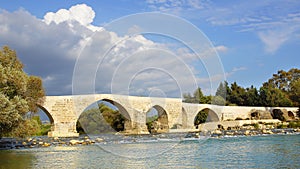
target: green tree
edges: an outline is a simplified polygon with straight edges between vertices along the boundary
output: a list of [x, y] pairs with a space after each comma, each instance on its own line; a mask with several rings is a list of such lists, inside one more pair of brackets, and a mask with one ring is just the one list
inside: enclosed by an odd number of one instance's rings
[[300, 79], [300, 69], [293, 68], [288, 71], [287, 72], [283, 70], [279, 70], [276, 75], [274, 73], [272, 78], [268, 80], [267, 84], [271, 85], [275, 88], [277, 88], [285, 92], [289, 92], [291, 88], [291, 83], [296, 80]]
[[288, 97], [286, 93], [281, 90], [277, 88], [275, 88], [271, 85], [266, 85], [266, 84], [260, 88], [260, 102], [261, 106], [270, 106], [272, 107], [281, 106], [285, 107], [292, 106], [292, 102], [291, 101]]
[[257, 89], [253, 86], [249, 87], [251, 88], [246, 88], [246, 92], [244, 98], [244, 105], [247, 106], [257, 106], [261, 104], [259, 102], [260, 98], [259, 93]]
[[102, 103], [100, 103], [99, 105], [98, 103], [98, 108], [92, 108], [83, 112], [81, 116], [80, 116], [76, 127], [78, 132], [83, 133], [94, 134], [109, 133], [117, 131], [117, 132], [122, 131], [124, 131], [125, 118], [118, 110], [114, 110], [108, 106]]
[[246, 92], [244, 88], [240, 86], [235, 82], [232, 84], [231, 83], [231, 88], [230, 92], [231, 91], [228, 96], [228, 98], [229, 102], [234, 104], [241, 105], [241, 106], [246, 104], [245, 103]]
[[43, 102], [42, 99], [44, 95], [44, 90], [42, 86], [41, 80], [37, 77], [33, 76], [28, 76], [23, 70], [23, 65], [17, 57], [16, 52], [12, 50], [8, 47], [4, 46], [2, 50], [0, 50], [0, 100], [1, 104], [0, 109], [0, 137], [7, 134], [20, 125], [26, 125], [29, 123], [24, 120], [24, 116], [28, 111], [37, 112], [37, 104]]
[[300, 109], [300, 79], [299, 79], [292, 81], [290, 85], [290, 97], [293, 102], [294, 107], [295, 106], [298, 106]]
[[186, 94], [183, 94], [184, 99], [183, 102], [190, 103], [195, 103], [206, 104], [211, 102], [211, 97], [209, 96], [204, 96], [200, 87], [198, 87], [194, 92], [192, 97], [190, 93]]

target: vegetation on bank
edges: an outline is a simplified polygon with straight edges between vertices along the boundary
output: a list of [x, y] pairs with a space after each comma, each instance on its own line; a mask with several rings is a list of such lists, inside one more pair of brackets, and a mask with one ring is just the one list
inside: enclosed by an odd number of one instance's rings
[[220, 83], [215, 95], [216, 96], [206, 96], [202, 93], [201, 88], [197, 88], [193, 94], [188, 93], [183, 95], [184, 99], [184, 102], [191, 103], [211, 104], [222, 105], [227, 105], [250, 106], [257, 106], [284, 107], [288, 107], [292, 106], [299, 107], [300, 105], [300, 69], [293, 68], [288, 71], [281, 70], [276, 73], [278, 74], [273, 74], [273, 77], [266, 82], [258, 89], [253, 86], [245, 88], [239, 85], [235, 82], [230, 85], [225, 81]]
[[111, 133], [117, 132], [124, 131], [125, 119], [125, 117], [121, 114], [120, 114], [118, 110], [114, 110], [108, 106], [102, 103], [100, 103], [99, 105], [98, 103], [98, 108], [94, 108], [84, 111], [79, 118], [79, 119], [76, 126], [77, 130], [80, 134], [85, 134], [83, 133], [90, 134]]
[[43, 104], [43, 97], [45, 94], [42, 84], [42, 81], [40, 77], [28, 75], [24, 72], [23, 68], [24, 66], [18, 58], [15, 51], [10, 49], [8, 46], [4, 46], [0, 52], [0, 114], [0, 137], [13, 134], [13, 135], [23, 137], [21, 136], [29, 134], [38, 126], [29, 119], [25, 118], [26, 113], [31, 112], [38, 112], [38, 105]]

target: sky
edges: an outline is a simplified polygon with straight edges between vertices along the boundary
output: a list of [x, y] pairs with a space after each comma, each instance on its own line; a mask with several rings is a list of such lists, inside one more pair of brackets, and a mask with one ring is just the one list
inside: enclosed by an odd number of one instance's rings
[[279, 70], [287, 70], [300, 67], [300, 2], [296, 0], [261, 0], [245, 1], [229, 0], [225, 1], [203, 0], [123, 0], [79, 1], [75, 0], [45, 1], [32, 0], [26, 1], [8, 1], [0, 0], [0, 46], [7, 45], [15, 51], [25, 66], [24, 70], [31, 75], [36, 75], [42, 78], [47, 95], [58, 95], [104, 93], [144, 96], [163, 97], [181, 97], [183, 93], [193, 92], [198, 85], [206, 95], [213, 94], [221, 81], [235, 82], [244, 87], [249, 87], [253, 85], [258, 88], [274, 74]]

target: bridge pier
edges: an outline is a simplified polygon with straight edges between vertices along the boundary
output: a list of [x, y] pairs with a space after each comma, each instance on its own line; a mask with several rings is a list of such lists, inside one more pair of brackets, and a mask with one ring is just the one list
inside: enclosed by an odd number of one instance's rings
[[52, 131], [48, 132], [48, 137], [79, 137], [79, 133], [77, 133], [76, 128], [76, 121], [75, 123], [73, 122], [70, 122], [66, 123], [57, 123], [53, 124], [52, 128], [51, 126], [51, 130]]

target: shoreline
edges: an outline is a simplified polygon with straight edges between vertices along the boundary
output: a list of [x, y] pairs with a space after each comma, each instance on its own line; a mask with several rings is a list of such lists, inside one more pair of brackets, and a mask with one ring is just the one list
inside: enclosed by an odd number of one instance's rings
[[212, 138], [220, 138], [243, 137], [260, 136], [279, 135], [300, 134], [300, 128], [286, 128], [282, 129], [275, 129], [241, 130], [217, 130], [205, 132], [198, 132], [176, 133], [167, 133], [151, 135], [131, 135], [133, 136], [106, 134], [108, 135], [102, 135], [92, 136], [82, 135], [76, 138], [58, 138], [56, 137], [52, 138], [45, 136], [33, 136], [29, 138], [25, 139], [19, 138], [0, 138], [0, 150], [20, 149], [41, 148], [53, 146], [85, 146], [97, 144], [109, 144], [111, 143], [116, 144], [137, 143], [139, 139], [143, 142], [152, 141], [170, 140], [175, 139], [173, 140], [183, 141], [192, 139], [193, 140], [201, 139], [201, 137]]

